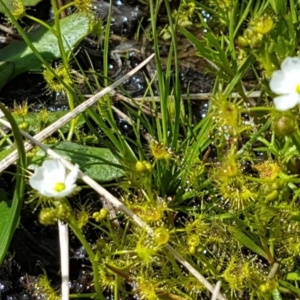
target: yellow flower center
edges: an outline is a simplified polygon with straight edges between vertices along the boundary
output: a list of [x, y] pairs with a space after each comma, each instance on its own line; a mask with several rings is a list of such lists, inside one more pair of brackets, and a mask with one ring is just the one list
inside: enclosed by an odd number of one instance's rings
[[63, 182], [59, 182], [55, 184], [53, 188], [54, 191], [59, 192], [63, 191], [65, 188], [65, 184]]
[[298, 83], [296, 87], [296, 92], [300, 94], [300, 83]]

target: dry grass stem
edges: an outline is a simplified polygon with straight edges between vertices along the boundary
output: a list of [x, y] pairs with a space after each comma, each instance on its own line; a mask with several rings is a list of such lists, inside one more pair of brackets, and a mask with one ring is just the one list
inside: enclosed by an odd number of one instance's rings
[[218, 299], [218, 295], [219, 295], [221, 287], [221, 281], [218, 281], [216, 285], [215, 286], [211, 299], [211, 300], [215, 300]]
[[61, 222], [63, 221], [58, 221], [59, 237], [60, 250], [61, 274], [62, 281], [61, 284], [61, 292], [62, 300], [69, 300], [69, 239], [68, 224]]

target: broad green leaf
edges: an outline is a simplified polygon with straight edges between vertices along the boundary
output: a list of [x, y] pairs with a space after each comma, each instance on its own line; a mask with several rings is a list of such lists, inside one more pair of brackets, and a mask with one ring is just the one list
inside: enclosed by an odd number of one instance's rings
[[[27, 6], [34, 6], [38, 4], [38, 3], [42, 1], [43, 0], [23, 0], [24, 5]], [[10, 0], [12, 1], [14, 0]]]
[[228, 229], [232, 236], [243, 245], [255, 253], [263, 257], [268, 260], [269, 260], [269, 258], [265, 251], [259, 246], [254, 242], [253, 242], [251, 238], [242, 232], [237, 229], [233, 227], [229, 226]]
[[8, 221], [10, 217], [11, 203], [11, 202], [8, 198], [6, 193], [5, 192], [1, 187], [0, 189], [0, 236], [2, 236], [3, 232]]
[[[0, 263], [1, 263], [5, 255], [11, 239], [8, 234], [7, 230], [10, 223], [12, 223], [13, 216], [12, 211], [12, 206], [11, 208], [12, 201], [8, 199], [6, 193], [1, 187], [0, 192], [0, 237], [3, 242], [4, 243], [0, 243], [0, 257], [2, 257], [1, 261], [0, 259]], [[11, 236], [14, 235], [12, 231]], [[8, 239], [5, 238], [8, 237]]]
[[[52, 147], [51, 148], [66, 159], [70, 160], [73, 164], [77, 163], [82, 171], [86, 174], [92, 178], [97, 181], [104, 182], [108, 182], [116, 179], [121, 177], [125, 174], [120, 167], [119, 161], [116, 159], [109, 149], [105, 148], [100, 148], [88, 146], [80, 145], [72, 142], [64, 141]], [[32, 164], [40, 164], [45, 159], [45, 155], [41, 150], [33, 160]]]
[[2, 89], [11, 77], [13, 73], [14, 69], [14, 63], [10, 62], [0, 62], [0, 90]]
[[[24, 41], [14, 41], [14, 42], [0, 50], [0, 62], [9, 62], [14, 64], [14, 69], [10, 77], [10, 79], [24, 72], [31, 70], [37, 70], [42, 68], [42, 63], [27, 45]], [[82, 14], [76, 13], [60, 20], [61, 31], [64, 39], [64, 48], [68, 51], [74, 48], [89, 32], [89, 28], [90, 21], [89, 16]], [[28, 34], [29, 37], [32, 43], [45, 60], [49, 62], [60, 57], [60, 51], [56, 36], [44, 27], [42, 27], [35, 32]], [[0, 82], [7, 80], [7, 75], [2, 71], [0, 74]]]

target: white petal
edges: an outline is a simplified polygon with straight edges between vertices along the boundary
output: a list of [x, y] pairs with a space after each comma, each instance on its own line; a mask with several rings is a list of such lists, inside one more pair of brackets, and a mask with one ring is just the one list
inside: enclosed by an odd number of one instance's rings
[[38, 167], [35, 169], [35, 173], [30, 177], [29, 182], [30, 186], [34, 189], [39, 190], [41, 187], [43, 183], [44, 179], [44, 172], [43, 167]]
[[49, 176], [57, 182], [64, 182], [66, 174], [66, 169], [62, 162], [58, 159], [54, 159], [52, 160], [48, 160], [44, 161], [43, 166], [47, 171]]
[[54, 197], [55, 193], [56, 192], [52, 189], [50, 190], [48, 186], [43, 186], [43, 189], [40, 191], [39, 191], [43, 196], [51, 198]]
[[293, 77], [289, 76], [292, 74], [285, 74], [282, 70], [278, 70], [273, 72], [271, 79], [269, 84], [272, 91], [277, 94], [287, 94], [295, 92], [296, 90], [297, 83], [300, 82], [300, 77]]
[[72, 170], [67, 176], [65, 182], [65, 184], [67, 187], [73, 185], [76, 181], [78, 177], [79, 168], [78, 164], [75, 164], [73, 169]]
[[299, 103], [300, 103], [300, 98], [298, 93], [295, 92], [288, 95], [280, 96], [276, 97], [273, 101], [277, 110], [281, 111], [285, 111], [294, 107]]
[[284, 73], [288, 74], [286, 73], [300, 72], [300, 58], [298, 57], [286, 57], [281, 64], [281, 69]]

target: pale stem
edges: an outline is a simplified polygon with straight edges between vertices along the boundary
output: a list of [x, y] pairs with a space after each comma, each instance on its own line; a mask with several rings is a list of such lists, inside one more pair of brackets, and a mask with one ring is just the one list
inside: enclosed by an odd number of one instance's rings
[[69, 239], [68, 228], [68, 224], [61, 222], [63, 221], [58, 221], [59, 234], [60, 250], [61, 272], [61, 276], [62, 280], [61, 285], [61, 290], [62, 300], [69, 300]]

